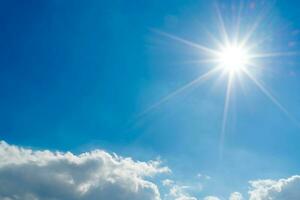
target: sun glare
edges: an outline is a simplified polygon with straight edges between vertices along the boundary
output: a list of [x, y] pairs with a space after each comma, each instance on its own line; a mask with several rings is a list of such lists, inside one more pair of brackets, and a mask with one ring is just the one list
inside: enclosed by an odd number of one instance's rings
[[[218, 11], [219, 27], [220, 33], [215, 33], [220, 35], [220, 38], [215, 37], [214, 34], [208, 33], [213, 42], [215, 42], [213, 46], [218, 48], [211, 48], [165, 32], [154, 29], [153, 31], [163, 36], [201, 51], [201, 59], [195, 61], [202, 64], [207, 63], [211, 64], [212, 68], [205, 73], [175, 90], [167, 95], [159, 101], [152, 105], [138, 116], [141, 116], [187, 90], [196, 86], [213, 76], [212, 75], [216, 73], [222, 75], [225, 73], [218, 73], [223, 70], [227, 73], [224, 80], [226, 80], [226, 92], [224, 104], [223, 118], [221, 127], [220, 148], [220, 154], [222, 158], [223, 145], [225, 142], [225, 134], [227, 126], [228, 116], [230, 109], [231, 97], [234, 89], [234, 85], [246, 78], [252, 81], [271, 102], [291, 119], [298, 124], [298, 122], [278, 100], [267, 90], [262, 82], [257, 78], [253, 72], [253, 69], [260, 69], [262, 62], [258, 59], [263, 59], [275, 57], [298, 55], [298, 52], [261, 52], [265, 48], [260, 49], [263, 43], [268, 41], [267, 38], [253, 38], [260, 24], [262, 16], [259, 16], [257, 20], [246, 31], [241, 30], [240, 23], [241, 18], [238, 19], [235, 29], [237, 29], [228, 31], [219, 10]], [[207, 56], [203, 60], [203, 55]], [[246, 32], [245, 36], [241, 33]], [[233, 35], [227, 34], [232, 32]], [[234, 77], [238, 74], [238, 78]]]
[[218, 61], [222, 67], [223, 68], [227, 71], [230, 72], [237, 72], [246, 67], [249, 62], [249, 56], [245, 49], [244, 49], [241, 47], [232, 45], [227, 47], [221, 49], [221, 50], [218, 56]]

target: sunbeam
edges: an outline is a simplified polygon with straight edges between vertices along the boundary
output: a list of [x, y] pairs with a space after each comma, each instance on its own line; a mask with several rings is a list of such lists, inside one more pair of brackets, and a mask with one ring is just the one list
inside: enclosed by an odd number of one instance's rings
[[300, 124], [289, 112], [272, 94], [264, 87], [262, 83], [253, 76], [247, 69], [243, 69], [243, 70], [247, 76], [251, 79], [256, 86], [270, 99], [273, 104], [277, 106], [277, 108], [278, 108], [289, 118], [299, 126]]
[[156, 29], [152, 29], [152, 31], [156, 32], [156, 33], [169, 38], [173, 40], [177, 41], [189, 46], [200, 50], [211, 54], [217, 55], [218, 53], [218, 51], [212, 49], [202, 45], [200, 45], [179, 37], [162, 31], [160, 31]]
[[247, 34], [243, 37], [241, 41], [239, 41], [242, 46], [248, 45], [249, 41], [255, 32], [258, 28], [265, 17], [266, 13], [267, 13], [269, 8], [268, 8], [264, 10], [263, 10], [261, 14], [257, 15], [257, 18], [254, 22], [254, 23], [247, 32]]
[[202, 81], [206, 80], [208, 78], [215, 73], [221, 69], [220, 67], [216, 67], [206, 73], [191, 81], [174, 91], [169, 94], [160, 100], [149, 107], [137, 116], [138, 118], [146, 114], [152, 110], [158, 107], [162, 104], [166, 102], [177, 95], [194, 86]]
[[227, 125], [228, 115], [230, 103], [232, 90], [232, 83], [234, 80], [234, 72], [230, 72], [228, 79], [226, 91], [225, 101], [223, 113], [222, 124], [221, 131], [220, 142], [219, 153], [220, 159], [222, 159], [223, 153], [223, 147], [225, 138], [225, 134]]
[[250, 55], [251, 58], [264, 58], [279, 57], [284, 57], [295, 56], [300, 55], [300, 52], [296, 51], [298, 52], [294, 51], [296, 52], [272, 52], [268, 53], [254, 54]]
[[219, 22], [220, 26], [219, 28], [223, 38], [223, 41], [226, 46], [230, 44], [228, 33], [227, 33], [223, 18], [222, 17], [221, 13], [219, 9], [218, 5], [216, 5], [216, 9], [217, 15]]

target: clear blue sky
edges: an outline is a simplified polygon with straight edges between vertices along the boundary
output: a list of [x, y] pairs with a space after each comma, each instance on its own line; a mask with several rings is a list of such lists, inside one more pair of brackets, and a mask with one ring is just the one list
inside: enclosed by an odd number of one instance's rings
[[[230, 35], [232, 29], [231, 18], [236, 14], [239, 1], [163, 0], [140, 1], [58, 0], [40, 1], [34, 0], [12, 0], [0, 2], [0, 111], [0, 139], [16, 145], [55, 150], [81, 152], [97, 148], [142, 160], [154, 159], [159, 156], [172, 170], [172, 178], [187, 183], [196, 182], [198, 173], [209, 175], [212, 179], [205, 184], [205, 188], [200, 195], [210, 194], [227, 195], [234, 190], [247, 191], [247, 184], [249, 180], [269, 178], [275, 179], [299, 173], [300, 165], [299, 154], [300, 126], [283, 112], [248, 79], [242, 77], [242, 82], [235, 82], [226, 127], [223, 154], [221, 160], [219, 155], [220, 138], [226, 90], [226, 78], [219, 78], [218, 74], [194, 88], [187, 90], [143, 115], [141, 113], [167, 95], [207, 71], [212, 66], [204, 62], [200, 63], [191, 62], [204, 58], [199, 50], [160, 34], [156, 30], [168, 33], [213, 48], [214, 44], [208, 33], [219, 37], [216, 9], [216, 4], [220, 11]], [[245, 1], [242, 17], [241, 31], [245, 33], [262, 13], [266, 14], [251, 40], [254, 45], [260, 38], [268, 38], [259, 46], [259, 51], [294, 52], [300, 51], [300, 1], [287, 0], [273, 3], [258, 1]], [[289, 112], [294, 118], [300, 120], [300, 61], [297, 55], [261, 58], [255, 76], [265, 83], [267, 89]]]

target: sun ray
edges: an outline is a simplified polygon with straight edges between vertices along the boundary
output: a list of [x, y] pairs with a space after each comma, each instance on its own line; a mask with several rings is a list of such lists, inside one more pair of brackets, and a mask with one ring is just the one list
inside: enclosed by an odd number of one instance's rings
[[216, 6], [216, 8], [217, 16], [219, 21], [220, 27], [219, 26], [220, 30], [220, 31], [224, 40], [225, 45], [229, 45], [230, 44], [229, 37], [227, 31], [225, 27], [224, 21], [219, 8], [217, 4]]
[[213, 34], [208, 31], [206, 31], [206, 33], [210, 39], [210, 41], [211, 39], [213, 43], [219, 47], [217, 48], [222, 48], [222, 44], [221, 40], [220, 40], [213, 35]]
[[179, 63], [182, 64], [201, 64], [206, 63], [204, 64], [217, 63], [218, 61], [218, 59], [212, 58], [208, 59], [204, 59], [194, 60], [189, 60], [181, 62]]
[[243, 3], [244, 2], [240, 1], [238, 12], [236, 18], [235, 34], [234, 38], [234, 42], [237, 43], [239, 42], [240, 32], [241, 16], [243, 7]]
[[245, 68], [243, 70], [245, 73], [255, 84], [271, 101], [271, 102], [279, 108], [285, 115], [299, 126], [300, 124], [289, 112], [272, 94], [265, 88], [261, 82], [257, 79]]
[[202, 45], [200, 45], [196, 43], [190, 41], [179, 37], [162, 31], [156, 29], [152, 29], [152, 31], [158, 34], [162, 35], [171, 39], [182, 43], [191, 47], [196, 48], [207, 53], [214, 54], [212, 55], [217, 55], [218, 53], [219, 52], [215, 50]]
[[176, 90], [172, 92], [155, 103], [150, 106], [145, 110], [139, 114], [138, 113], [137, 118], [139, 118], [142, 116], [146, 114], [152, 110], [158, 107], [162, 104], [166, 102], [177, 95], [194, 86], [200, 82], [205, 80], [215, 73], [221, 69], [221, 67], [216, 67], [195, 79], [189, 82]]
[[241, 46], [246, 46], [253, 35], [257, 29], [260, 25], [262, 21], [265, 17], [265, 16], [268, 11], [268, 9], [266, 9], [264, 13], [259, 14], [257, 18], [254, 22], [254, 23], [247, 32], [247, 33], [240, 42]]
[[294, 51], [296, 52], [270, 52], [258, 54], [253, 54], [248, 57], [252, 58], [262, 58], [277, 57], [295, 56], [300, 55], [300, 52], [298, 51]]
[[260, 17], [257, 21], [258, 22], [255, 22], [246, 35], [242, 40], [241, 43], [240, 41], [241, 46], [246, 46], [246, 45], [249, 41], [252, 36], [257, 28], [258, 28], [259, 24], [260, 20], [261, 21]]
[[222, 159], [224, 146], [225, 139], [226, 127], [227, 127], [228, 115], [230, 103], [232, 90], [232, 84], [234, 77], [234, 76], [233, 72], [231, 72], [228, 77], [228, 79], [226, 91], [225, 101], [223, 113], [222, 124], [221, 128], [220, 145], [219, 149], [220, 159]]

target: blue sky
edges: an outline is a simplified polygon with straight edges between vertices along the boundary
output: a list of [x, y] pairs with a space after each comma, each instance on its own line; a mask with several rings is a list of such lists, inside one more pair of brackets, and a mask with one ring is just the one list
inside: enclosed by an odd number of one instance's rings
[[[0, 139], [14, 145], [29, 147], [35, 149], [46, 149], [81, 153], [95, 149], [103, 149], [123, 156], [145, 161], [158, 158], [173, 171], [169, 178], [183, 184], [194, 186], [200, 183], [202, 188], [190, 191], [193, 195], [200, 199], [208, 195], [227, 196], [235, 190], [247, 195], [248, 181], [260, 179], [277, 179], [299, 174], [300, 164], [299, 157], [300, 103], [300, 72], [299, 67], [300, 15], [298, 11], [300, 2], [291, 0], [274, 2], [268, 1], [219, 1], [183, 0], [123, 1], [89, 1], [65, 0], [35, 1], [10, 0], [0, 2], [1, 43], [0, 48]], [[144, 113], [149, 107], [177, 89], [211, 69], [214, 65], [207, 63], [192, 62], [205, 59], [205, 55], [198, 49], [177, 41], [160, 33], [160, 31], [212, 48], [217, 47], [208, 34], [221, 39], [216, 7], [220, 12], [229, 35], [233, 35], [234, 25], [232, 20], [241, 4], [243, 8], [241, 14], [241, 32], [245, 34], [260, 16], [264, 15], [251, 39], [251, 44], [255, 44], [263, 38], [267, 38], [256, 50], [261, 53], [270, 52], [281, 52], [279, 56], [256, 59], [257, 68], [253, 68], [255, 76], [264, 83], [267, 89], [290, 114], [290, 117], [275, 104], [250, 80], [241, 74], [241, 82], [234, 82], [225, 131], [222, 155], [220, 159], [220, 142], [227, 80], [227, 76], [214, 75], [206, 81], [177, 95], [156, 107]], [[209, 180], [197, 177], [197, 173], [209, 176]]]

